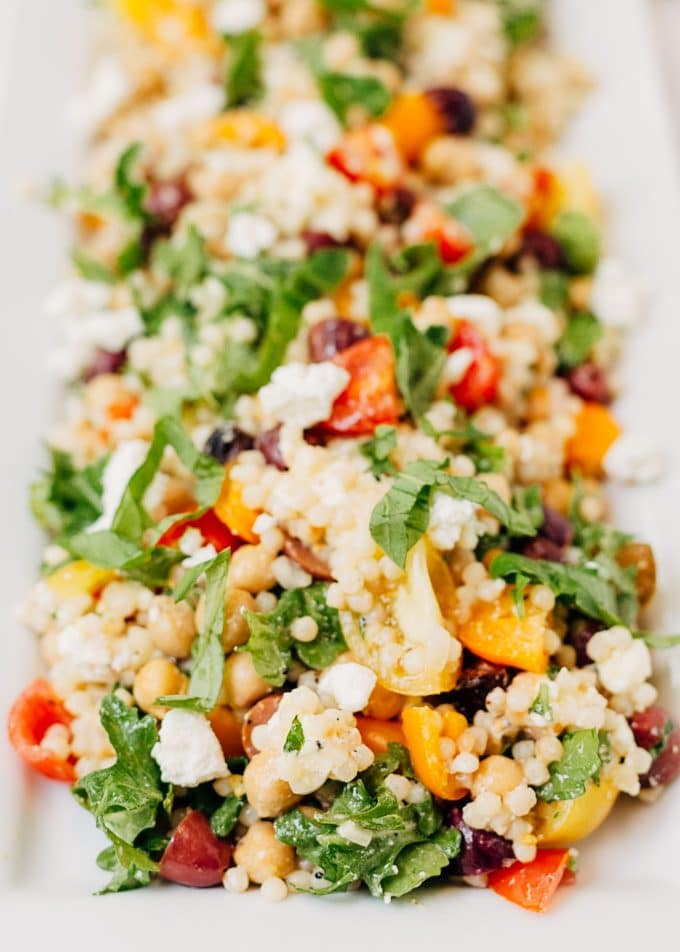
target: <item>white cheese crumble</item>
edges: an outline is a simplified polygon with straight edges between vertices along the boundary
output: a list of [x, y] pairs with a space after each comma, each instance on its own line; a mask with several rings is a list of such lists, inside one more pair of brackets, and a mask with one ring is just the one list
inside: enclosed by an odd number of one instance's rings
[[337, 664], [324, 671], [319, 680], [319, 690], [322, 700], [330, 706], [335, 706], [344, 711], [356, 712], [365, 708], [377, 681], [376, 674], [365, 666], [354, 662]]
[[651, 655], [647, 646], [641, 639], [635, 639], [627, 629], [621, 626], [616, 627], [595, 633], [589, 641], [586, 650], [588, 655], [597, 665], [598, 678], [607, 691], [616, 695], [631, 693], [652, 675]]
[[325, 153], [336, 143], [342, 133], [341, 127], [333, 112], [321, 100], [297, 100], [284, 105], [279, 117], [279, 123], [288, 138], [295, 141], [301, 141]]
[[265, 217], [248, 212], [238, 212], [230, 218], [227, 226], [226, 243], [231, 253], [237, 257], [252, 259], [271, 248], [277, 239], [277, 231], [274, 225]]
[[130, 77], [116, 58], [107, 55], [99, 59], [89, 77], [86, 88], [68, 106], [68, 118], [78, 129], [89, 135], [121, 106], [132, 91]]
[[435, 492], [431, 506], [429, 526], [427, 532], [428, 537], [435, 547], [441, 550], [450, 550], [459, 542], [464, 532], [476, 534], [475, 521], [476, 508], [474, 504], [466, 500], [457, 499], [443, 492]]
[[477, 326], [486, 337], [491, 338], [497, 336], [500, 331], [503, 318], [503, 312], [497, 303], [491, 298], [484, 295], [472, 294], [453, 295], [445, 300], [449, 312], [453, 318], [468, 321]]
[[220, 744], [207, 719], [200, 714], [180, 709], [172, 709], [165, 714], [161, 724], [158, 741], [150, 753], [161, 769], [161, 777], [164, 782], [171, 783], [186, 787], [195, 787], [202, 783], [225, 776], [229, 773]]
[[211, 21], [215, 30], [226, 35], [238, 35], [256, 28], [266, 16], [266, 5], [264, 0], [219, 0], [212, 13]]
[[624, 330], [630, 329], [639, 322], [646, 297], [645, 288], [624, 263], [618, 259], [607, 257], [601, 260], [596, 271], [591, 296], [591, 307], [596, 316], [606, 325]]
[[537, 300], [527, 300], [505, 312], [505, 320], [506, 324], [520, 323], [536, 328], [545, 342], [553, 345], [560, 337], [562, 328], [556, 315], [548, 308]]
[[164, 131], [172, 131], [187, 124], [214, 117], [220, 113], [224, 104], [224, 90], [221, 85], [209, 83], [202, 83], [194, 86], [186, 91], [170, 97], [157, 104], [151, 111], [151, 121]]
[[102, 479], [103, 484], [102, 515], [88, 527], [88, 532], [92, 532], [110, 529], [117, 509], [123, 497], [126, 488], [132, 476], [144, 460], [148, 452], [149, 444], [141, 439], [121, 442], [112, 454], [105, 468]]
[[642, 484], [656, 481], [663, 475], [666, 465], [664, 454], [648, 438], [634, 434], [624, 433], [611, 446], [604, 458], [603, 465], [605, 472], [610, 478], [623, 483]]
[[295, 362], [279, 367], [272, 375], [271, 382], [262, 388], [259, 395], [261, 407], [269, 425], [281, 422], [291, 424], [304, 429], [329, 418], [334, 402], [347, 386], [350, 376], [346, 370], [330, 362], [304, 364]]

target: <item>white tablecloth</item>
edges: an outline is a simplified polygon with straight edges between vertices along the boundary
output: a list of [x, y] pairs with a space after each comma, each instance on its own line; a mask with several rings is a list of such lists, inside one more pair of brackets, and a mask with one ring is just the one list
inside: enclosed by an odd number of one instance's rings
[[680, 0], [651, 0], [654, 10], [659, 48], [661, 53], [661, 62], [670, 98], [670, 103], [673, 115], [677, 140], [680, 144]]

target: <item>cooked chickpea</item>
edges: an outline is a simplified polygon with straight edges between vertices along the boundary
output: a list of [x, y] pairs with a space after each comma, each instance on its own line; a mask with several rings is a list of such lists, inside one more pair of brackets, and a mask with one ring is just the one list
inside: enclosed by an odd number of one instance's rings
[[243, 838], [238, 842], [234, 854], [235, 863], [246, 871], [250, 881], [260, 884], [271, 877], [285, 878], [297, 867], [293, 848], [276, 839], [273, 823], [265, 821], [258, 821], [251, 825]]
[[161, 595], [155, 596], [149, 609], [147, 626], [149, 635], [154, 645], [166, 654], [172, 657], [181, 659], [189, 656], [196, 631], [194, 620], [194, 614], [190, 606], [185, 602], [175, 602], [170, 596]]
[[391, 691], [385, 688], [381, 684], [376, 684], [370, 696], [369, 701], [363, 713], [370, 717], [376, 718], [382, 720], [389, 720], [398, 716], [401, 712], [405, 704], [406, 698]]
[[[249, 635], [249, 628], [243, 613], [247, 610], [254, 612], [258, 610], [255, 600], [251, 594], [245, 590], [228, 587], [225, 592], [225, 622], [222, 637], [222, 644], [226, 653], [247, 642]], [[197, 605], [195, 614], [196, 626], [200, 632], [203, 625], [205, 609], [205, 599], [202, 595]]]
[[568, 515], [572, 499], [572, 485], [565, 479], [559, 477], [547, 481], [543, 486], [543, 499], [546, 505], [555, 510], [563, 515]]
[[472, 789], [475, 797], [484, 792], [494, 793], [501, 796], [518, 786], [523, 779], [523, 772], [521, 766], [511, 758], [500, 755], [492, 755], [481, 762], [479, 768], [474, 777]]
[[650, 601], [656, 590], [656, 566], [653, 551], [650, 545], [645, 543], [630, 542], [624, 545], [616, 555], [617, 562], [625, 568], [635, 567], [636, 571], [635, 580], [636, 590], [640, 602], [643, 606]]
[[136, 702], [143, 711], [161, 719], [169, 708], [154, 704], [158, 697], [166, 695], [184, 694], [188, 686], [188, 679], [177, 666], [167, 659], [157, 658], [148, 662], [140, 668], [135, 677], [133, 687], [133, 694]]
[[260, 677], [255, 669], [250, 652], [239, 652], [230, 655], [225, 661], [222, 692], [220, 698], [220, 703], [224, 703], [233, 708], [247, 708], [272, 691], [272, 687]]
[[246, 768], [243, 777], [244, 786], [249, 803], [260, 817], [276, 817], [296, 804], [301, 797], [293, 793], [288, 783], [278, 777], [274, 765], [275, 755], [267, 752], [262, 752], [255, 755]]
[[229, 572], [230, 587], [241, 589], [253, 594], [267, 590], [275, 584], [275, 579], [272, 568], [274, 555], [270, 550], [261, 545], [244, 545], [235, 551], [232, 557]]

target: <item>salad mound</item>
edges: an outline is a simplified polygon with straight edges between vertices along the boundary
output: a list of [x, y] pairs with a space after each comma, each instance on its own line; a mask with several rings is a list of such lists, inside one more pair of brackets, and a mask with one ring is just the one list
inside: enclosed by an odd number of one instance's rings
[[24, 689], [9, 714], [9, 740], [26, 763], [50, 779], [65, 782], [108, 840], [96, 863], [109, 877], [105, 894], [144, 887], [154, 879], [243, 893], [253, 884], [272, 902], [297, 891], [322, 896], [361, 887], [387, 903], [435, 882], [481, 885], [528, 909], [542, 911], [576, 872], [577, 844], [606, 821], [619, 796], [652, 801], [680, 771], [680, 727], [657, 702], [651, 649], [672, 648], [680, 637], [645, 632], [643, 614], [657, 586], [651, 546], [608, 523], [604, 481], [640, 482], [659, 476], [659, 459], [635, 434], [623, 433], [613, 411], [616, 357], [645, 300], [627, 266], [606, 254], [601, 203], [584, 165], [554, 161], [550, 152], [591, 84], [581, 66], [549, 48], [542, 0], [111, 0], [100, 11], [101, 39], [89, 82], [71, 110], [89, 140], [80, 184], [54, 182], [47, 198], [73, 220], [72, 270], [47, 303], [60, 334], [52, 365], [67, 389], [48, 439], [47, 465], [31, 487], [31, 511], [48, 536], [40, 576], [22, 612], [39, 641], [46, 674]]

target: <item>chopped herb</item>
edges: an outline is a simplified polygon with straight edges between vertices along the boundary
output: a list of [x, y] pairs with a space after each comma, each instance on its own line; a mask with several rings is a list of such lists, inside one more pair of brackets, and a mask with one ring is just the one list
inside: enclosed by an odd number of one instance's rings
[[216, 835], [224, 838], [230, 835], [235, 827], [244, 804], [244, 798], [232, 795], [226, 798], [210, 818], [211, 828]]
[[601, 240], [599, 231], [592, 219], [581, 211], [564, 211], [559, 214], [554, 221], [551, 228], [552, 233], [562, 247], [570, 271], [575, 274], [590, 274], [595, 270], [601, 253]]
[[645, 642], [649, 648], [656, 650], [665, 650], [680, 645], [680, 635], [668, 634], [663, 634], [640, 631], [634, 631], [633, 636]]
[[165, 272], [172, 280], [175, 286], [180, 292], [187, 293], [192, 287], [200, 282], [208, 272], [209, 264], [205, 251], [205, 240], [195, 225], [191, 224], [184, 235], [181, 243], [175, 240], [169, 241], [157, 242], [153, 250], [152, 261], [155, 266]]
[[36, 520], [53, 536], [64, 538], [77, 534], [95, 521], [102, 514], [102, 476], [109, 457], [104, 456], [95, 463], [79, 470], [74, 466], [72, 458], [68, 453], [50, 448], [50, 468], [42, 477], [31, 485], [30, 494], [31, 510]]
[[227, 104], [230, 107], [242, 106], [255, 100], [261, 95], [262, 90], [261, 67], [261, 46], [262, 38], [259, 32], [255, 30], [251, 30], [239, 35], [228, 36], [229, 47], [225, 85]]
[[359, 451], [370, 463], [370, 470], [373, 476], [378, 479], [383, 475], [395, 475], [397, 471], [390, 459], [390, 455], [396, 447], [396, 427], [387, 425], [381, 425], [376, 428], [373, 437], [359, 446]]
[[459, 429], [436, 430], [427, 418], [423, 416], [419, 423], [424, 432], [436, 440], [446, 440], [460, 444], [460, 451], [470, 457], [479, 473], [498, 472], [503, 470], [506, 460], [506, 454], [503, 447], [495, 445], [491, 436], [480, 430], [468, 421]]
[[403, 0], [399, 3], [392, 3], [388, 6], [378, 3], [372, 3], [367, 0], [321, 0], [321, 4], [333, 17], [334, 28], [350, 30], [358, 39], [364, 54], [368, 57], [397, 60], [403, 41], [403, 31], [405, 20], [418, 6], [417, 0]]
[[603, 327], [594, 315], [587, 312], [577, 312], [569, 316], [565, 330], [556, 345], [556, 350], [560, 368], [568, 370], [581, 364], [589, 357], [596, 343], [601, 339], [603, 332]]
[[535, 713], [543, 717], [548, 721], [553, 721], [553, 714], [550, 699], [548, 686], [542, 683], [538, 695], [529, 709], [530, 713]]
[[320, 93], [327, 104], [344, 125], [347, 121], [348, 115], [351, 109], [356, 106], [360, 107], [372, 117], [377, 118], [385, 112], [391, 101], [391, 94], [380, 80], [372, 76], [357, 76], [335, 72], [323, 72], [317, 77]]
[[585, 793], [587, 783], [591, 780], [597, 781], [603, 761], [602, 754], [602, 740], [597, 730], [589, 729], [564, 734], [561, 739], [563, 748], [561, 760], [549, 765], [550, 779], [536, 791], [539, 798], [548, 802], [570, 800], [576, 799]]
[[304, 745], [305, 741], [305, 737], [302, 725], [297, 715], [293, 719], [283, 746], [283, 751], [287, 753], [300, 751]]
[[74, 266], [81, 276], [88, 281], [111, 284], [115, 282], [116, 276], [107, 266], [93, 258], [89, 257], [85, 253], [78, 249], [74, 249], [71, 254], [71, 259]]
[[498, 253], [506, 242], [520, 227], [524, 220], [525, 212], [520, 203], [488, 185], [477, 185], [466, 189], [447, 206], [447, 210], [469, 233], [475, 246], [467, 256], [449, 270], [450, 276], [450, 290], [455, 291], [464, 289], [468, 278], [490, 257]]
[[543, 25], [544, 0], [498, 0], [501, 10], [503, 26], [506, 37], [512, 46], [517, 46], [533, 41], [539, 34]]
[[539, 297], [541, 301], [545, 306], [554, 311], [564, 311], [567, 307], [569, 300], [570, 286], [569, 277], [561, 271], [552, 271], [548, 270], [541, 273], [540, 278], [540, 288]]

